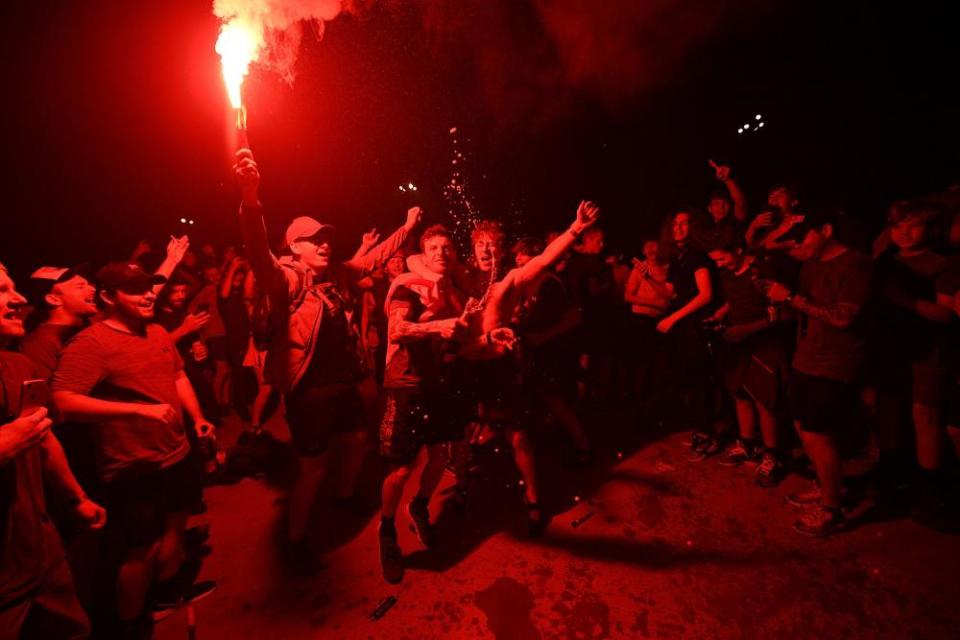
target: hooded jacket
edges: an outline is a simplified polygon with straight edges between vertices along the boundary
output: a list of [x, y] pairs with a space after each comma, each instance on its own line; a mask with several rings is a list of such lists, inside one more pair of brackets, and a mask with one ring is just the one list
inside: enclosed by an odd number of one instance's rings
[[[244, 246], [258, 284], [268, 297], [272, 314], [277, 313], [276, 323], [283, 328], [271, 337], [265, 365], [265, 377], [285, 394], [291, 392], [300, 381], [314, 357], [324, 357], [315, 352], [315, 345], [324, 313], [324, 292], [312, 271], [298, 260], [291, 258], [277, 259], [270, 251], [261, 207], [241, 206], [240, 220]], [[363, 256], [330, 266], [332, 276], [324, 280], [343, 290], [381, 266], [396, 252], [409, 236], [407, 229], [403, 226]], [[351, 322], [352, 334], [357, 337], [355, 323]]]

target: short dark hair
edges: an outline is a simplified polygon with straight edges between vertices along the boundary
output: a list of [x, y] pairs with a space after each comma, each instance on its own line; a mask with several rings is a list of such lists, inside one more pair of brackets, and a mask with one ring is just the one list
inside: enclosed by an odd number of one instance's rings
[[522, 238], [516, 242], [512, 248], [512, 254], [515, 256], [519, 255], [536, 256], [543, 252], [545, 244], [538, 238], [530, 236]]
[[447, 227], [441, 224], [436, 224], [425, 229], [420, 239], [420, 247], [422, 252], [427, 241], [435, 237], [444, 237], [452, 242], [452, 237]]
[[917, 218], [927, 225], [937, 221], [943, 216], [944, 211], [942, 206], [938, 203], [928, 199], [918, 199], [904, 202], [902, 201], [894, 203], [891, 207], [888, 216], [888, 224], [896, 224], [908, 218]]

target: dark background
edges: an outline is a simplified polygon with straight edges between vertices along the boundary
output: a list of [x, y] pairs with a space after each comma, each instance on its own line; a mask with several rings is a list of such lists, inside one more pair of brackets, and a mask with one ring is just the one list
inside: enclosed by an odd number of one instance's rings
[[[878, 224], [891, 199], [939, 190], [960, 175], [960, 107], [957, 91], [960, 45], [949, 3], [803, 2], [608, 2], [525, 0], [385, 0], [328, 23], [323, 39], [305, 38], [293, 85], [255, 68], [245, 86], [251, 142], [263, 170], [263, 198], [274, 238], [294, 215], [309, 214], [340, 226], [342, 253], [352, 253], [362, 229], [398, 226], [410, 201], [396, 186], [413, 180], [433, 222], [447, 219], [442, 187], [450, 180], [453, 126], [467, 159], [461, 166], [481, 212], [535, 232], [565, 226], [582, 196], [599, 201], [613, 246], [630, 253], [674, 206], [703, 203], [716, 184], [706, 159], [731, 163], [757, 210], [771, 181], [786, 179], [801, 183], [810, 199], [835, 201], [869, 223]], [[196, 219], [191, 238], [234, 242], [237, 196], [230, 170], [230, 116], [213, 47], [218, 26], [207, 1], [109, 2], [92, 0], [6, 8], [2, 58], [4, 153], [0, 257], [21, 280], [34, 266], [125, 257], [141, 237], [158, 242], [182, 230], [181, 216]], [[760, 112], [765, 130], [741, 136], [735, 130]]]

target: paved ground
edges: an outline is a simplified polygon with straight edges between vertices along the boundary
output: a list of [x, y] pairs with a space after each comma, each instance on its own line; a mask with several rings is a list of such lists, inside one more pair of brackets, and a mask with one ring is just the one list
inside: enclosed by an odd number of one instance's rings
[[[960, 538], [922, 528], [906, 518], [864, 523], [849, 533], [826, 540], [803, 538], [789, 528], [797, 512], [783, 501], [784, 493], [806, 487], [807, 481], [793, 476], [776, 490], [763, 490], [750, 483], [750, 468], [728, 470], [712, 461], [692, 463], [686, 459], [683, 433], [630, 447], [610, 445], [603, 460], [590, 470], [564, 473], [553, 455], [543, 463], [543, 476], [554, 518], [545, 537], [534, 541], [524, 538], [523, 514], [505, 454], [490, 452], [478, 481], [477, 498], [465, 517], [444, 506], [447, 495], [442, 489], [430, 506], [442, 540], [437, 551], [422, 550], [402, 519], [397, 521], [409, 568], [403, 584], [391, 587], [380, 579], [374, 515], [345, 517], [324, 504], [316, 510], [316, 547], [323, 552], [327, 568], [315, 577], [300, 577], [282, 567], [276, 548], [284, 506], [283, 479], [244, 481], [207, 491], [208, 515], [214, 548], [200, 576], [219, 580], [219, 590], [196, 606], [196, 638], [304, 639], [309, 638], [494, 638], [501, 640], [608, 638], [956, 638], [960, 632]], [[157, 639], [188, 638], [186, 610], [157, 626]], [[396, 596], [397, 603], [380, 621], [370, 621], [369, 613], [387, 596]], [[366, 475], [372, 490], [379, 472], [371, 466]], [[591, 513], [591, 517], [576, 529], [570, 523]]]

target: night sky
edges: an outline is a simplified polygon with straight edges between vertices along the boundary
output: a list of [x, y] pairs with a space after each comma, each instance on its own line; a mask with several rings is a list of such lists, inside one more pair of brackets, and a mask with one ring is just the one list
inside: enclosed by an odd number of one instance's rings
[[[327, 23], [323, 39], [305, 38], [293, 85], [255, 68], [245, 86], [251, 141], [263, 174], [263, 199], [275, 238], [292, 216], [308, 214], [341, 227], [341, 253], [352, 253], [361, 231], [374, 225], [386, 230], [401, 223], [410, 200], [396, 186], [413, 180], [431, 221], [446, 220], [442, 189], [451, 176], [451, 126], [468, 156], [462, 167], [481, 212], [535, 232], [566, 226], [580, 197], [599, 201], [615, 249], [631, 254], [669, 211], [682, 203], [702, 204], [715, 185], [707, 159], [731, 163], [758, 208], [770, 182], [787, 179], [803, 185], [810, 201], [837, 202], [868, 222], [877, 223], [890, 199], [938, 190], [960, 176], [960, 107], [957, 85], [960, 44], [947, 3], [766, 2], [526, 0], [367, 0], [363, 10]], [[218, 26], [207, 2], [170, 0], [158, 3], [105, 1], [32, 3], [6, 9], [3, 49], [4, 195], [0, 256], [21, 280], [32, 267], [126, 256], [140, 237], [158, 241], [182, 230], [181, 216], [196, 219], [191, 237], [235, 241], [237, 196], [230, 169], [229, 114], [214, 47]], [[760, 112], [767, 126], [757, 134], [737, 135], [737, 128]]]

